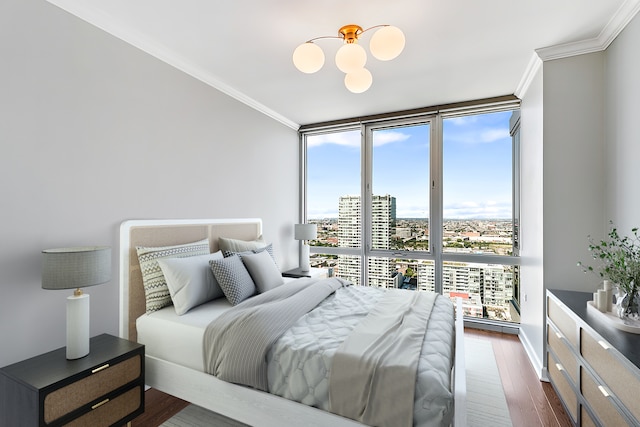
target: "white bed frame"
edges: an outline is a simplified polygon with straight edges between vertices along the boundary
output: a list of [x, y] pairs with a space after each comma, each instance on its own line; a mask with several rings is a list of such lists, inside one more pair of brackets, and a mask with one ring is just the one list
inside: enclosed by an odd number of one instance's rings
[[[146, 385], [251, 426], [278, 427], [291, 425], [315, 427], [333, 426], [338, 427], [363, 426], [361, 423], [267, 393], [222, 381], [211, 375], [148, 355], [145, 355], [145, 381]], [[211, 251], [217, 251], [217, 237], [227, 237], [253, 241], [262, 234], [262, 220], [255, 218], [241, 219], [161, 220], [134, 220], [122, 222], [120, 229], [120, 337], [136, 341], [135, 319], [144, 312], [144, 295], [135, 246], [158, 246], [192, 242], [209, 237]], [[453, 376], [455, 402], [454, 423], [455, 427], [467, 427], [465, 397], [466, 393], [462, 308], [459, 300], [456, 311], [456, 352]]]

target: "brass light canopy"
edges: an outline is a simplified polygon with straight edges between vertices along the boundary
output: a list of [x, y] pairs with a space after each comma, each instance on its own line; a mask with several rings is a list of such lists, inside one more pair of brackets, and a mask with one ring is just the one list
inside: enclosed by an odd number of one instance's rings
[[335, 58], [336, 66], [345, 73], [344, 83], [348, 90], [354, 93], [361, 93], [369, 89], [372, 83], [372, 75], [365, 67], [367, 59], [366, 51], [358, 42], [361, 35], [370, 30], [377, 29], [370, 41], [370, 50], [372, 55], [379, 60], [385, 61], [393, 59], [399, 55], [404, 48], [405, 42], [404, 34], [399, 28], [389, 25], [379, 25], [365, 29], [355, 24], [350, 24], [341, 27], [338, 31], [338, 36], [322, 36], [311, 39], [297, 47], [293, 54], [294, 65], [302, 72], [310, 74], [319, 71], [324, 64], [325, 59], [323, 50], [313, 42], [317, 40], [328, 38], [342, 39], [344, 43], [337, 52]]

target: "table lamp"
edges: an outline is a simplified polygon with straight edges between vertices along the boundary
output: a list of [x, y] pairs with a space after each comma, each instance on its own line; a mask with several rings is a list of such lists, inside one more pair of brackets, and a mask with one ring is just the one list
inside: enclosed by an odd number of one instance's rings
[[89, 340], [90, 304], [89, 295], [82, 292], [81, 288], [101, 284], [107, 282], [111, 279], [111, 248], [104, 246], [61, 248], [42, 250], [42, 289], [75, 289], [74, 294], [67, 298], [66, 358], [70, 360], [80, 358], [89, 354]]
[[295, 224], [294, 229], [294, 239], [302, 241], [301, 245], [300, 258], [300, 270], [303, 272], [307, 272], [310, 270], [309, 251], [309, 246], [308, 241], [313, 240], [317, 238], [317, 224]]

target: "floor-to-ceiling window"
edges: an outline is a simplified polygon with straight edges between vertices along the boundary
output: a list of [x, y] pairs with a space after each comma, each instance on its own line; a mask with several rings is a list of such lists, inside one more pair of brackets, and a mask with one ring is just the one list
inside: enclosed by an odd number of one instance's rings
[[518, 207], [519, 160], [516, 127], [517, 103], [432, 112], [402, 117], [389, 117], [334, 127], [310, 127], [301, 132], [303, 167], [303, 220], [318, 224], [318, 239], [311, 243], [311, 266], [333, 266], [335, 274], [358, 285], [440, 292], [451, 297], [462, 296], [466, 316], [518, 322]]

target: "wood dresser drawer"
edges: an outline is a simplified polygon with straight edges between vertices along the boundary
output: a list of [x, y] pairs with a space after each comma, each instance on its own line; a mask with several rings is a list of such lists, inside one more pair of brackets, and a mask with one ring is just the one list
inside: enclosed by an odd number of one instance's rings
[[562, 339], [563, 335], [558, 331], [557, 331], [550, 325], [547, 326], [547, 338], [549, 349], [551, 349], [557, 358], [559, 363], [563, 366], [567, 373], [572, 379], [574, 384], [578, 384], [578, 364], [575, 356], [572, 351]]
[[118, 396], [112, 400], [104, 401], [96, 404], [94, 409], [84, 415], [65, 425], [65, 427], [81, 427], [85, 426], [98, 427], [107, 427], [112, 425], [132, 413], [141, 406], [144, 390], [144, 386], [137, 386], [132, 389]]
[[547, 300], [547, 304], [548, 316], [554, 324], [562, 333], [573, 347], [578, 348], [577, 326], [576, 322], [572, 318], [565, 309], [560, 306], [554, 299], [549, 297]]
[[105, 364], [92, 370], [91, 375], [52, 392], [46, 395], [44, 401], [44, 420], [47, 425], [55, 420], [96, 400], [112, 391], [124, 386], [140, 377], [142, 372], [142, 359], [139, 354], [113, 365]]
[[91, 338], [89, 355], [79, 359], [67, 360], [64, 347], [0, 369], [0, 426], [40, 427], [81, 426], [103, 426], [120, 425], [128, 422], [144, 411], [144, 345], [104, 334]]
[[613, 426], [620, 427], [629, 425], [609, 397], [605, 395], [609, 390], [598, 385], [593, 377], [583, 368], [581, 368], [581, 393], [588, 402], [590, 407], [597, 416], [602, 424], [606, 426]]
[[597, 427], [596, 423], [595, 422], [591, 417], [587, 410], [586, 410], [584, 406], [581, 405], [581, 421], [580, 426], [583, 427]]
[[548, 359], [548, 370], [551, 381], [557, 391], [572, 419], [575, 423], [577, 421], [578, 399], [574, 390], [567, 379], [560, 370], [565, 368], [557, 361], [553, 357], [551, 353], [547, 353]]
[[636, 419], [640, 419], [640, 404], [638, 403], [640, 396], [640, 372], [636, 367], [633, 371], [616, 356], [608, 343], [602, 341], [602, 344], [587, 331], [581, 328], [581, 354], [585, 360], [598, 375], [611, 391], [626, 407], [633, 415]]

